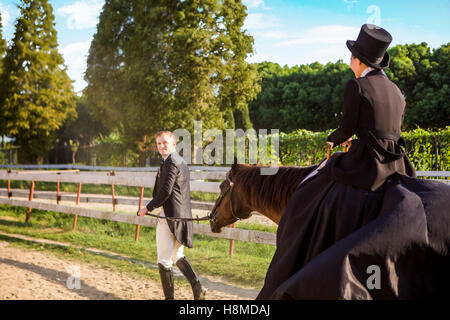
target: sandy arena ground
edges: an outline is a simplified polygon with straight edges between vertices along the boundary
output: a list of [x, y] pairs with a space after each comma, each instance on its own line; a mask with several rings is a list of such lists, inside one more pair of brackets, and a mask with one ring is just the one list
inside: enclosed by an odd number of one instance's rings
[[[164, 298], [160, 283], [150, 280], [115, 271], [107, 270], [94, 265], [57, 258], [51, 253], [16, 247], [5, 241], [0, 241], [0, 299], [15, 300], [28, 299], [32, 300], [39, 299], [50, 300], [59, 299], [64, 300], [93, 299], [97, 300], [128, 299], [138, 299], [152, 300]], [[258, 290], [230, 285], [216, 279], [202, 278], [202, 282], [208, 290], [207, 299], [214, 300], [235, 300], [254, 299], [258, 293]], [[176, 299], [192, 299], [192, 293], [190, 289], [176, 286], [175, 293]]]
[[[98, 266], [59, 258], [50, 252], [46, 252], [12, 246], [6, 241], [0, 241], [0, 299], [16, 300], [29, 299], [41, 299], [48, 300], [59, 299], [63, 300], [74, 299], [142, 299], [147, 300], [164, 299], [161, 283], [128, 274], [107, 270]], [[207, 299], [214, 300], [242, 300], [255, 299], [260, 290], [253, 288], [247, 288], [229, 284], [221, 279], [201, 277], [202, 283], [208, 290]], [[193, 299], [191, 289], [175, 286], [175, 299]], [[78, 206], [100, 210], [112, 210], [112, 205], [105, 203], [85, 203], [81, 202]], [[271, 225], [275, 225], [265, 217], [259, 215], [255, 215], [248, 221]], [[117, 212], [135, 213], [136, 206], [117, 205]], [[193, 210], [193, 215], [202, 216], [208, 212], [201, 210]], [[71, 201], [61, 201], [62, 205], [75, 205]], [[47, 199], [36, 199], [33, 201], [46, 202], [55, 202]], [[78, 273], [80, 281], [78, 290], [76, 279]]]

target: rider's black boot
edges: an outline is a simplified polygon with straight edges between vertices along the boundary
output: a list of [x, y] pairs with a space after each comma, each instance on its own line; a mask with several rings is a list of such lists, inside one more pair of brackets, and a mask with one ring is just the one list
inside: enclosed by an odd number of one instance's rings
[[203, 287], [189, 262], [186, 257], [184, 257], [179, 259], [176, 263], [177, 266], [190, 283], [193, 291], [194, 299], [197, 300], [204, 300], [205, 298], [206, 292], [207, 290]]

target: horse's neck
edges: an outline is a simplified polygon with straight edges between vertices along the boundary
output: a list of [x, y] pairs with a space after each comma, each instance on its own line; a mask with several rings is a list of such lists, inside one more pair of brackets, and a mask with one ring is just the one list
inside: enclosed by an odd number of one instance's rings
[[313, 169], [312, 167], [280, 167], [277, 173], [273, 175], [260, 175], [260, 167], [245, 167], [242, 175], [244, 183], [242, 192], [242, 196], [252, 211], [256, 211], [262, 214], [278, 224], [280, 221], [283, 213], [288, 201], [298, 185]]

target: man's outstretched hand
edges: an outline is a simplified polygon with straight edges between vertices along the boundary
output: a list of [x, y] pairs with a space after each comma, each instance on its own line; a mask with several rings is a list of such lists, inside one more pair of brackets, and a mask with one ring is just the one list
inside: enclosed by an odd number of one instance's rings
[[146, 207], [144, 207], [140, 209], [137, 213], [138, 216], [145, 216], [145, 215], [148, 211]]

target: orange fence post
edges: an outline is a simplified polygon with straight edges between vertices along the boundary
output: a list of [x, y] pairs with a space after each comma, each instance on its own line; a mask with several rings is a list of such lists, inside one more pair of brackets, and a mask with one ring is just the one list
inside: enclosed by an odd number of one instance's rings
[[117, 211], [116, 210], [116, 204], [118, 203], [117, 200], [118, 199], [115, 199], [114, 183], [113, 185], [112, 183], [111, 188], [112, 192], [112, 196], [113, 212]]
[[[230, 240], [229, 254], [230, 258], [233, 254], [234, 250], [234, 240]], [[235, 228], [235, 223], [234, 223], [229, 227], [234, 228]]]
[[[80, 199], [81, 187], [81, 185], [83, 184], [79, 183], [78, 188], [76, 202], [77, 207], [79, 204]], [[75, 215], [74, 217], [73, 228], [73, 232], [76, 228], [77, 224], [77, 219], [78, 215]]]
[[[29, 201], [32, 201], [33, 197], [35, 184], [33, 180], [31, 183], [29, 197]], [[28, 222], [30, 218], [31, 211], [31, 207], [29, 207], [26, 214], [26, 218], [25, 221]]]
[[60, 183], [61, 182], [57, 181], [57, 191], [56, 200], [58, 205], [61, 200], [60, 191]]
[[[140, 193], [139, 206], [138, 211], [142, 206], [143, 200], [144, 188], [145, 187], [141, 187], [140, 189]], [[135, 241], [138, 241], [139, 237], [140, 225], [136, 225]]]
[[12, 194], [10, 186], [10, 180], [8, 179], [7, 183], [8, 181], [8, 198], [11, 198], [12, 196]]

